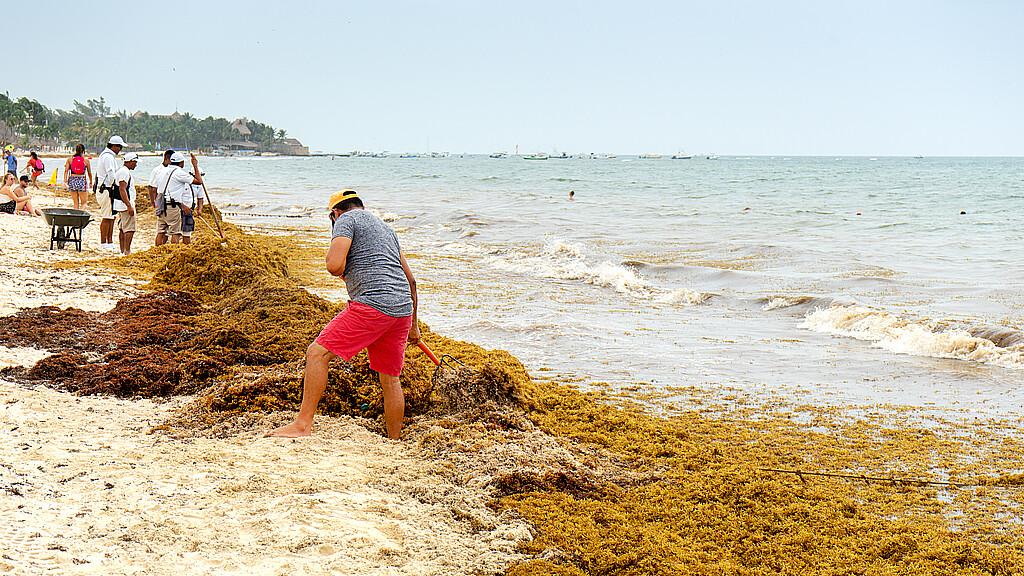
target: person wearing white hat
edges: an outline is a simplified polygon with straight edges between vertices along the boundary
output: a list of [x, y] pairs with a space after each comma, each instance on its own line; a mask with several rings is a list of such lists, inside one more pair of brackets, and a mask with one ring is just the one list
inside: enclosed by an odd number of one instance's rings
[[132, 173], [137, 165], [138, 157], [137, 153], [129, 153], [124, 158], [124, 165], [116, 172], [116, 178], [118, 189], [117, 198], [112, 201], [113, 210], [117, 212], [117, 218], [119, 233], [120, 254], [127, 255], [131, 253], [131, 244], [136, 228], [136, 193]]
[[168, 240], [173, 244], [180, 243], [182, 238], [182, 215], [192, 215], [193, 211], [189, 198], [191, 198], [191, 184], [203, 184], [195, 155], [191, 155], [191, 161], [193, 169], [192, 175], [184, 169], [185, 156], [179, 152], [174, 152], [171, 156], [167, 167], [158, 177], [158, 189], [156, 207], [158, 213], [162, 212], [162, 216], [158, 216], [158, 221], [156, 245], [161, 245]]
[[108, 140], [107, 146], [98, 157], [99, 170], [98, 175], [100, 185], [95, 197], [101, 209], [100, 238], [100, 250], [113, 251], [117, 249], [113, 244], [112, 237], [115, 217], [112, 204], [113, 200], [112, 193], [117, 190], [116, 172], [117, 168], [116, 156], [120, 153], [124, 146], [124, 142], [119, 136], [115, 135]]
[[[182, 213], [182, 234], [181, 243], [190, 245], [192, 233], [195, 227], [195, 219], [193, 214], [201, 214], [203, 205], [203, 184], [193, 184], [189, 185], [189, 191], [182, 194], [182, 204], [189, 206], [193, 212], [189, 214]], [[200, 171], [199, 176], [205, 176], [205, 172]]]

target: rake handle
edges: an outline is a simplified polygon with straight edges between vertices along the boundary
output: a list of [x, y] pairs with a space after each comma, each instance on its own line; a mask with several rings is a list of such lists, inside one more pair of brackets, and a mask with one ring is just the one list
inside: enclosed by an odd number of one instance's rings
[[418, 344], [419, 348], [426, 354], [435, 365], [440, 365], [440, 360], [436, 356], [425, 343], [421, 340]]

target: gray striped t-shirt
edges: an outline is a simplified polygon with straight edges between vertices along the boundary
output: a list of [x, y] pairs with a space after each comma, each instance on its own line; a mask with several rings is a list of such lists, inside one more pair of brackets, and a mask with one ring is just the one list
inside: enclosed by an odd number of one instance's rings
[[342, 214], [336, 221], [333, 229], [332, 238], [345, 236], [351, 239], [352, 243], [348, 253], [343, 277], [350, 300], [369, 306], [389, 316], [396, 317], [410, 316], [414, 311], [409, 284], [401, 264], [400, 247], [396, 233], [377, 216], [364, 209], [353, 209]]

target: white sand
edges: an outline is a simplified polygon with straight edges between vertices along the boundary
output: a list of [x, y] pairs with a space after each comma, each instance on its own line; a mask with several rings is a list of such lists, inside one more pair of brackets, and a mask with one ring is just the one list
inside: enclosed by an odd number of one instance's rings
[[453, 508], [484, 517], [492, 515], [470, 492], [450, 484], [414, 454], [414, 447], [392, 442], [342, 419], [321, 419], [316, 437], [297, 440], [246, 438], [173, 440], [164, 435], [145, 433], [168, 416], [180, 401], [163, 404], [94, 397], [79, 398], [42, 388], [33, 391], [0, 382], [0, 450], [6, 455], [0, 474], [0, 537], [5, 542], [0, 572], [100, 574], [329, 574], [462, 574], [498, 572], [519, 557], [513, 552], [518, 541], [530, 538], [528, 529], [519, 522], [491, 518], [495, 529], [473, 534], [470, 524], [453, 520]]
[[[0, 381], [0, 549], [0, 574], [494, 574], [523, 557], [515, 552], [517, 544], [532, 537], [525, 523], [510, 517], [497, 517], [483, 505], [489, 497], [481, 483], [453, 485], [451, 470], [422, 454], [413, 441], [392, 442], [346, 419], [318, 418], [314, 437], [299, 440], [263, 439], [254, 431], [217, 438], [180, 438], [149, 432], [189, 399], [161, 403], [72, 395]], [[0, 315], [43, 304], [103, 311], [112, 308], [117, 299], [137, 293], [124, 279], [57, 270], [44, 265], [62, 258], [97, 257], [98, 223], [89, 224], [82, 255], [71, 249], [49, 251], [49, 230], [39, 218], [4, 215], [0, 217], [0, 274], [9, 288]], [[31, 365], [47, 354], [32, 348], [0, 348], [0, 366]], [[69, 199], [44, 200], [45, 193], [35, 192], [41, 206], [70, 205]], [[152, 241], [152, 231], [141, 230], [135, 244], [142, 249]]]

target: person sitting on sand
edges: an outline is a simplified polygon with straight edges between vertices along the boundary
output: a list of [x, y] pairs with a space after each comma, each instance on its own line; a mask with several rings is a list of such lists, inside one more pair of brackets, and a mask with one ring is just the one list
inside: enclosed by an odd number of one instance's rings
[[371, 369], [377, 371], [383, 390], [385, 421], [388, 437], [395, 440], [400, 438], [404, 415], [404, 397], [400, 381], [407, 341], [416, 345], [420, 339], [417, 317], [417, 299], [416, 282], [401, 250], [396, 233], [377, 216], [365, 210], [361, 200], [353, 190], [332, 194], [329, 203], [333, 227], [332, 240], [326, 258], [326, 270], [333, 275], [343, 277], [350, 299], [347, 307], [327, 324], [307, 350], [302, 399], [299, 413], [293, 423], [268, 432], [266, 436], [281, 437], [309, 436], [317, 406], [326, 388], [330, 360], [337, 356], [349, 360], [363, 349], [367, 349]]
[[8, 173], [4, 175], [3, 186], [0, 190], [0, 200], [4, 197], [9, 198], [8, 202], [0, 205], [0, 211], [13, 214], [18, 213], [26, 213], [35, 216], [42, 216], [42, 212], [34, 206], [28, 193], [27, 188], [29, 180], [28, 176], [22, 176], [20, 180], [16, 180], [14, 175]]

